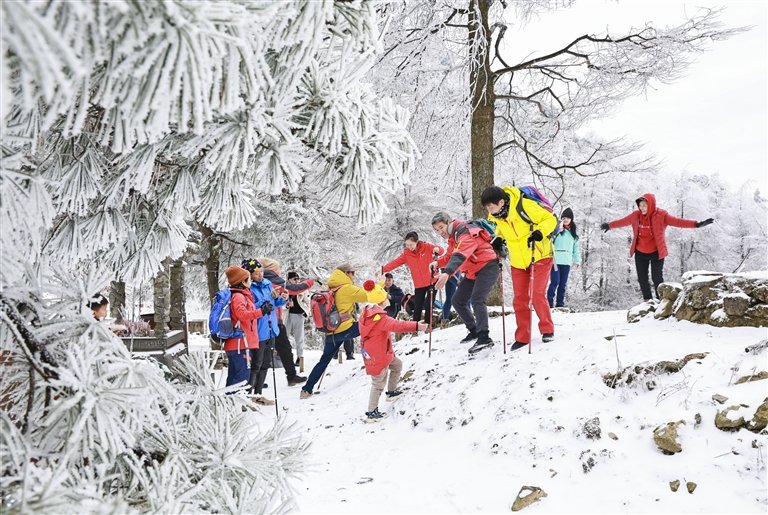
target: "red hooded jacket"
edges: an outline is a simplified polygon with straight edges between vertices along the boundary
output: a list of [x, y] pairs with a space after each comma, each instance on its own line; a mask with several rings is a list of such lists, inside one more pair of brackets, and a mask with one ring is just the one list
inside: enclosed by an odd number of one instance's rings
[[427, 242], [419, 241], [414, 252], [406, 248], [399, 256], [382, 266], [382, 273], [389, 272], [405, 264], [409, 268], [414, 286], [414, 288], [421, 288], [431, 286], [432, 278], [428, 264], [432, 261], [434, 251], [437, 250], [439, 255], [443, 253], [442, 247]]
[[452, 275], [457, 272], [465, 272], [468, 279], [473, 280], [479, 270], [483, 268], [488, 262], [499, 260], [491, 244], [483, 236], [484, 229], [460, 220], [453, 220], [453, 231], [448, 240], [448, 252], [438, 260], [438, 265], [443, 268], [443, 272]]
[[259, 348], [259, 341], [257, 324], [256, 320], [263, 316], [261, 309], [255, 307], [253, 295], [250, 289], [239, 289], [231, 288], [231, 302], [230, 306], [232, 323], [235, 324], [240, 323], [240, 327], [245, 334], [244, 338], [231, 338], [226, 340], [223, 350], [228, 351], [232, 351], [244, 349], [255, 349]]
[[417, 332], [418, 328], [418, 322], [396, 320], [388, 315], [385, 310], [378, 306], [366, 306], [360, 316], [358, 322], [361, 339], [361, 347], [367, 374], [376, 376], [381, 373], [391, 362], [394, 356], [392, 345], [391, 333]]
[[696, 228], [697, 221], [688, 219], [678, 218], [670, 214], [665, 210], [656, 208], [655, 194], [647, 193], [637, 199], [636, 202], [644, 198], [648, 204], [647, 214], [643, 215], [638, 209], [627, 216], [609, 223], [609, 228], [613, 229], [631, 225], [633, 230], [633, 239], [630, 247], [629, 256], [634, 255], [635, 251], [650, 253], [657, 249], [659, 259], [664, 259], [668, 254], [665, 233], [667, 226], [673, 226], [683, 228]]

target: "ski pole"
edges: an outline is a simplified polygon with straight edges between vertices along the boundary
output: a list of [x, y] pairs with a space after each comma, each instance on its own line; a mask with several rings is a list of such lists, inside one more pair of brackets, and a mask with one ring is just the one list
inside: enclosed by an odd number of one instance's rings
[[507, 353], [506, 340], [505, 317], [505, 299], [503, 285], [504, 280], [503, 277], [503, 264], [500, 256], [498, 260], [499, 266], [499, 281], [501, 298], [502, 320], [503, 347], [503, 353], [506, 354]]
[[276, 418], [280, 419], [279, 418], [278, 400], [275, 368], [274, 364], [275, 340], [271, 318], [270, 318], [268, 314], [268, 325], [270, 333], [270, 346], [271, 360], [273, 376], [273, 384], [275, 395], [275, 402]]
[[[533, 320], [533, 294], [534, 276], [535, 254], [535, 241], [531, 240], [531, 250], [532, 254], [530, 268], [530, 274], [528, 294], [529, 322], [529, 332], [532, 337], [533, 330], [532, 326]], [[529, 349], [529, 354], [531, 354], [531, 350], [533, 338], [530, 336]]]

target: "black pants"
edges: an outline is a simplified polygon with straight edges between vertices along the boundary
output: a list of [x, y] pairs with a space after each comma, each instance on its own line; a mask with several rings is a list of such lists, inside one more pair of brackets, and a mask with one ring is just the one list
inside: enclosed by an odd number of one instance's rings
[[[415, 290], [412, 298], [414, 305], [412, 320], [417, 322], [422, 320], [422, 314], [424, 307], [425, 299], [428, 293], [429, 287], [414, 288]], [[428, 315], [426, 318], [428, 321]], [[429, 307], [426, 309], [430, 309]]]
[[[654, 296], [658, 297], [658, 286], [664, 281], [663, 274], [664, 259], [659, 259], [657, 251], [649, 254], [637, 251], [635, 253], [635, 261], [638, 280], [643, 296], [644, 300], [651, 300]], [[648, 277], [649, 265], [651, 270], [651, 276], [654, 286], [653, 293], [651, 290]]]
[[259, 348], [250, 350], [251, 356], [249, 383], [251, 387], [251, 393], [258, 395], [262, 395], [263, 384], [266, 379], [268, 371], [272, 364], [272, 349], [270, 344], [270, 340], [259, 341]]
[[275, 349], [279, 356], [286, 374], [287, 379], [290, 380], [296, 376], [296, 369], [291, 345], [288, 337], [286, 328], [283, 323], [278, 323], [279, 333], [275, 338]]
[[499, 269], [498, 261], [494, 261], [488, 263], [477, 272], [475, 279], [469, 279], [465, 277], [460, 281], [452, 299], [453, 305], [468, 330], [474, 330], [478, 332], [487, 332], [489, 328], [487, 306], [487, 298], [492, 288], [498, 279]]

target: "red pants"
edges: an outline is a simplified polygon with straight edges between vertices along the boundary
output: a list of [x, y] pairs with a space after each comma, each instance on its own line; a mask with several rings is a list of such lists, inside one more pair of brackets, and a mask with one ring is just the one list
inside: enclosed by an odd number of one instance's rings
[[[529, 307], [529, 285], [531, 266], [526, 269], [511, 268], [511, 272], [514, 296], [513, 303], [517, 326], [515, 337], [516, 342], [525, 343], [531, 343], [531, 323], [532, 317]], [[554, 326], [551, 315], [549, 304], [546, 297], [546, 291], [553, 259], [547, 258], [535, 263], [533, 267], [534, 278], [533, 287], [533, 306], [539, 320], [538, 328], [541, 333], [554, 333]]]

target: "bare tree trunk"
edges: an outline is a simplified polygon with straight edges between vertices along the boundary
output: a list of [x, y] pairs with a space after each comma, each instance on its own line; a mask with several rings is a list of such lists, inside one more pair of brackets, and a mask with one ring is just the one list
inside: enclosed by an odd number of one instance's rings
[[490, 65], [491, 33], [489, 28], [488, 17], [491, 0], [470, 0], [469, 9], [470, 81], [472, 109], [471, 128], [471, 164], [472, 186], [472, 213], [475, 218], [487, 216], [479, 198], [482, 190], [494, 184], [494, 106], [495, 98], [493, 84], [493, 77]]
[[220, 239], [215, 236], [213, 230], [198, 222], [201, 233], [204, 238], [204, 242], [207, 248], [207, 253], [205, 259], [205, 263], [207, 283], [209, 294], [209, 299], [213, 300], [219, 288], [218, 280], [219, 276], [221, 245]]
[[154, 286], [153, 292], [154, 310], [155, 335], [159, 337], [164, 337], [167, 332], [167, 323], [169, 319], [170, 289], [169, 267], [170, 263], [169, 257], [163, 261], [163, 266], [161, 270], [155, 277], [153, 282]]
[[123, 319], [122, 313], [126, 303], [126, 292], [125, 283], [121, 281], [112, 281], [110, 287], [109, 301], [110, 303], [110, 317], [115, 319], [116, 322], [121, 323]]
[[185, 330], [185, 301], [184, 278], [184, 268], [183, 261], [181, 258], [176, 260], [171, 264], [170, 271], [170, 328], [173, 330]]

